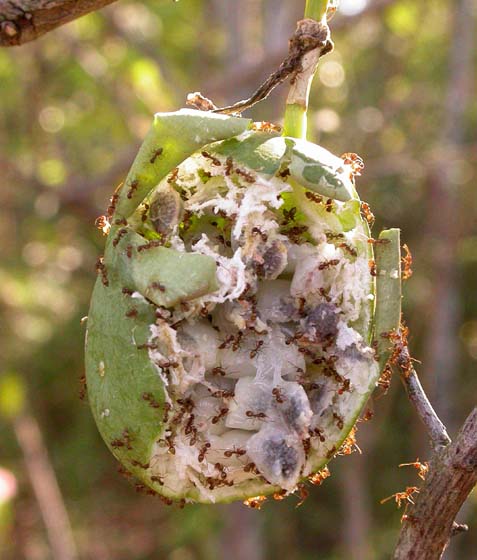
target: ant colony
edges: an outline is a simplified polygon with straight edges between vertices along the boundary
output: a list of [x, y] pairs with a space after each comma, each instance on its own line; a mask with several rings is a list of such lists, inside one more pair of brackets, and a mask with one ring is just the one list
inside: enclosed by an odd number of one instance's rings
[[[151, 282], [143, 294], [128, 295], [132, 302], [143, 297], [155, 306], [155, 321], [149, 327], [149, 339], [142, 345], [164, 386], [164, 403], [156, 403], [148, 392], [141, 397], [161, 411], [145, 475], [164, 496], [203, 502], [227, 501], [275, 492], [292, 493], [303, 479], [311, 477], [339, 450], [379, 373], [370, 337], [373, 308], [374, 279], [368, 266], [372, 255], [367, 221], [360, 216], [360, 203], [356, 198], [342, 202], [316, 194], [292, 180], [285, 164], [271, 177], [245, 167], [231, 158], [203, 150], [185, 160], [157, 185], [127, 221], [145, 243], [136, 249], [145, 252], [152, 247], [165, 246], [181, 253], [207, 255], [216, 262], [215, 291], [162, 307], [161, 302], [169, 287], [167, 283]], [[350, 190], [354, 191], [352, 166], [329, 154], [335, 166], [337, 160]], [[195, 273], [191, 267], [191, 282]]]

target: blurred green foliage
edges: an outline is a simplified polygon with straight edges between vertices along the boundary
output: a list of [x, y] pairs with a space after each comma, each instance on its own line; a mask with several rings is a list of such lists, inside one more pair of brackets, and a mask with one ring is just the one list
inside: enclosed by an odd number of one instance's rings
[[[26, 46], [0, 50], [0, 314], [0, 465], [16, 474], [20, 488], [0, 541], [1, 558], [41, 560], [52, 558], [42, 521], [12, 426], [26, 390], [27, 408], [39, 421], [70, 516], [81, 559], [122, 560], [241, 558], [250, 544], [247, 560], [266, 558], [374, 560], [388, 558], [397, 535], [401, 512], [378, 500], [419, 481], [412, 470], [398, 469], [397, 464], [430, 455], [425, 435], [395, 379], [387, 396], [373, 399], [374, 420], [361, 427], [357, 438], [364, 454], [332, 461], [332, 476], [297, 510], [297, 498], [266, 504], [260, 513], [228, 507], [189, 506], [184, 510], [167, 508], [152, 498], [140, 496], [116, 472], [116, 464], [100, 439], [86, 404], [78, 399], [83, 368], [83, 329], [79, 320], [87, 314], [89, 297], [95, 278], [94, 265], [104, 241], [93, 220], [106, 209], [111, 192], [123, 179], [154, 112], [183, 107], [187, 92], [199, 90], [219, 103], [229, 103], [246, 96], [278, 65], [302, 7], [282, 0], [235, 0], [123, 1], [73, 22]], [[477, 97], [466, 108], [462, 144], [457, 151], [441, 143], [449, 78], [449, 52], [454, 37], [451, 20], [454, 3], [450, 0], [395, 0], [384, 9], [372, 10], [371, 0], [362, 14], [336, 16], [335, 51], [322, 60], [312, 91], [310, 122], [312, 138], [336, 153], [358, 152], [367, 164], [357, 188], [377, 216], [376, 231], [382, 226], [399, 226], [415, 257], [415, 273], [405, 288], [405, 316], [411, 328], [413, 352], [418, 359], [429, 357], [429, 327], [435, 302], [433, 296], [441, 252], [450, 251], [457, 283], [449, 287], [449, 302], [458, 312], [457, 330], [446, 334], [458, 350], [445, 394], [423, 365], [423, 382], [437, 401], [446, 403], [452, 428], [460, 424], [474, 403], [477, 392], [477, 219]], [[447, 190], [457, 199], [453, 245], [434, 232], [432, 224], [440, 218], [432, 184], [434, 175], [445, 171]], [[474, 496], [464, 514], [472, 530], [452, 543], [454, 558], [472, 558], [477, 548], [477, 504]], [[282, 88], [250, 113], [254, 119], [280, 121], [287, 88]], [[239, 547], [231, 538], [236, 533], [243, 541]], [[477, 64], [474, 44], [473, 71]]]

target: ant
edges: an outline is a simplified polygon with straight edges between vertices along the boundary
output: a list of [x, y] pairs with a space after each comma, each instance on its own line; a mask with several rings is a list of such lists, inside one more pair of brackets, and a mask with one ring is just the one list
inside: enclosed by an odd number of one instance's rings
[[418, 476], [424, 481], [429, 470], [429, 463], [425, 462], [421, 463], [418, 458], [417, 458], [415, 462], [405, 463], [397, 465], [400, 467], [407, 466], [411, 466], [417, 469], [418, 471]]
[[255, 347], [250, 353], [249, 357], [252, 359], [256, 357], [259, 351], [264, 344], [264, 340], [260, 340], [256, 342], [256, 346]]
[[281, 388], [277, 387], [274, 387], [272, 391], [272, 395], [274, 396], [277, 403], [284, 403], [286, 399], [287, 398], [283, 396]]
[[162, 284], [158, 282], [152, 282], [150, 286], [150, 288], [159, 290], [159, 291], [163, 293], [166, 291], [166, 287]]
[[170, 184], [176, 181], [178, 176], [179, 170], [176, 166], [171, 172], [170, 175], [167, 180], [168, 183]]
[[165, 439], [166, 443], [167, 441], [168, 448], [168, 452], [173, 455], [175, 455], [176, 452], [175, 447], [173, 443], [173, 439], [172, 436], [166, 436]]
[[130, 308], [125, 314], [125, 316], [129, 318], [133, 318], [138, 316], [138, 310], [135, 308]]
[[[111, 196], [110, 200], [110, 204], [106, 212], [107, 216], [110, 218], [112, 217], [115, 211], [117, 203], [119, 198], [119, 194], [116, 192]], [[118, 187], [117, 191], [122, 185], [122, 182]]]
[[109, 282], [107, 274], [107, 270], [105, 265], [103, 261], [103, 257], [99, 257], [97, 260], [96, 265], [96, 272], [101, 275], [101, 279], [104, 286], [109, 286]]
[[266, 500], [267, 498], [264, 496], [255, 496], [257, 497], [250, 498], [244, 501], [244, 505], [252, 509], [260, 510], [263, 504]]
[[95, 221], [95, 225], [98, 229], [102, 231], [104, 235], [108, 235], [111, 227], [110, 221], [109, 223], [107, 216], [103, 215], [100, 215]]
[[263, 419], [267, 418], [267, 415], [264, 413], [263, 412], [255, 413], [253, 411], [249, 410], [245, 413], [248, 418], [252, 418]]
[[186, 424], [186, 426], [184, 432], [187, 436], [188, 435], [192, 433], [194, 428], [193, 424], [195, 416], [194, 414], [190, 414], [189, 418]]
[[339, 259], [332, 259], [330, 260], [324, 261], [319, 265], [318, 270], [326, 270], [333, 266], [335, 266], [339, 264]]
[[338, 245], [338, 247], [343, 249], [351, 255], [351, 256], [356, 257], [357, 257], [357, 253], [356, 249], [352, 247], [348, 244], [343, 242]]
[[121, 228], [118, 232], [112, 243], [113, 246], [116, 247], [123, 236], [128, 233], [128, 230], [124, 228]]
[[268, 240], [268, 235], [265, 233], [261, 231], [259, 227], [253, 227], [251, 231], [252, 235], [259, 235], [264, 243]]
[[153, 154], [149, 161], [150, 161], [151, 164], [154, 164], [156, 160], [163, 152], [163, 148], [159, 148], [155, 150], [154, 150]]
[[364, 161], [358, 154], [354, 153], [345, 153], [340, 156], [343, 160], [345, 164], [351, 166], [351, 175], [353, 176], [357, 175], [357, 176], [361, 175], [361, 172], [364, 168]]
[[233, 398], [235, 395], [234, 391], [224, 390], [220, 390], [213, 392], [211, 395], [212, 397], [228, 399], [229, 398]]
[[204, 158], [211, 160], [213, 166], [218, 166], [222, 165], [221, 161], [217, 158], [205, 151], [202, 151], [201, 154]]
[[308, 497], [309, 496], [309, 492], [306, 488], [304, 483], [298, 483], [297, 488], [299, 495], [300, 500], [297, 505], [296, 508], [300, 507], [305, 501]]
[[137, 189], [139, 185], [139, 181], [136, 179], [130, 183], [130, 187], [127, 193], [127, 197], [128, 199], [132, 199], [134, 193]]
[[376, 277], [377, 275], [377, 271], [376, 262], [372, 259], [368, 261], [369, 272], [371, 276]]
[[317, 194], [310, 191], [307, 191], [305, 194], [306, 198], [311, 201], [317, 204], [319, 204], [323, 202], [323, 198], [322, 196]]
[[224, 456], [228, 458], [232, 457], [233, 454], [237, 455], [237, 457], [244, 456], [242, 455], [246, 454], [246, 450], [241, 448], [235, 449], [235, 448], [232, 450], [228, 450], [224, 452]]
[[220, 478], [224, 481], [227, 477], [226, 469], [225, 466], [218, 462], [216, 464], [215, 462], [214, 468], [220, 472]]
[[211, 445], [209, 442], [206, 442], [201, 448], [199, 452], [198, 459], [198, 463], [203, 462], [204, 459], [208, 449], [212, 446]]
[[367, 242], [370, 244], [375, 245], [380, 245], [389, 244], [391, 240], [387, 239], [378, 239], [368, 238]]
[[247, 463], [243, 468], [244, 472], [256, 474], [260, 474], [255, 464], [256, 463], [251, 462], [249, 463]]
[[344, 426], [344, 421], [342, 417], [336, 413], [334, 411], [333, 416], [333, 418], [337, 421], [337, 425], [338, 429], [342, 430]]
[[151, 394], [153, 393], [146, 393], [146, 392], [142, 394], [142, 399], [147, 402], [148, 402], [151, 407], [156, 409], [160, 408], [161, 405], [155, 400], [153, 395]]
[[325, 479], [332, 475], [331, 474], [328, 468], [329, 467], [324, 467], [323, 469], [312, 475], [308, 478], [309, 482], [310, 482], [314, 485], [321, 485]]
[[212, 424], [217, 424], [221, 418], [225, 416], [228, 412], [230, 410], [226, 407], [224, 407], [219, 410], [219, 414], [217, 415], [212, 418]]
[[86, 377], [84, 374], [80, 377], [79, 381], [80, 385], [79, 395], [80, 401], [84, 401], [86, 397], [87, 386]]
[[405, 244], [404, 243], [403, 248], [406, 253], [407, 254], [401, 258], [403, 267], [402, 274], [402, 278], [403, 280], [407, 280], [412, 276], [413, 272], [411, 267], [412, 267], [413, 260], [412, 255], [407, 245]]
[[402, 492], [398, 492], [380, 501], [381, 505], [388, 501], [394, 498], [397, 505], [399, 509], [403, 500], [409, 503], [413, 504], [415, 503], [412, 498], [413, 493], [419, 493], [419, 487], [406, 487], [406, 490]]
[[212, 374], [214, 375], [218, 375], [222, 376], [222, 377], [226, 375], [226, 371], [221, 367], [214, 367], [212, 370]]
[[361, 211], [364, 217], [370, 226], [374, 225], [375, 218], [374, 214], [371, 211], [370, 207], [367, 203], [363, 202], [361, 202]]

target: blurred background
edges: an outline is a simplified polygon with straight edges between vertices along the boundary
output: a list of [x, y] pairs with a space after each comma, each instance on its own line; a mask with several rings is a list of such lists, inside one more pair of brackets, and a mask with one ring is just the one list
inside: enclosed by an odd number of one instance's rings
[[[259, 512], [242, 505], [167, 507], [154, 498], [139, 495], [117, 472], [117, 464], [101, 441], [85, 401], [80, 401], [84, 329], [79, 320], [88, 313], [88, 302], [95, 278], [94, 265], [105, 241], [93, 222], [107, 208], [109, 196], [125, 175], [155, 113], [183, 107], [187, 92], [199, 90], [218, 104], [227, 104], [248, 96], [282, 60], [297, 19], [301, 19], [305, 1], [275, 0], [121, 0], [108, 8], [75, 21], [28, 45], [0, 50], [0, 558], [10, 560], [158, 560], [262, 560], [271, 559], [376, 560], [389, 558], [399, 530], [401, 513], [392, 501], [380, 505], [381, 499], [420, 482], [415, 470], [398, 464], [430, 457], [427, 437], [396, 378], [385, 397], [379, 390], [370, 403], [375, 418], [359, 427], [358, 442], [363, 453], [336, 459], [330, 465], [332, 476], [297, 509], [298, 498], [267, 502]], [[477, 0], [341, 0], [340, 10], [331, 23], [336, 49], [322, 60], [311, 94], [310, 137], [335, 153], [357, 152], [367, 163], [357, 188], [377, 216], [375, 233], [383, 226], [399, 226], [414, 256], [414, 275], [405, 285], [404, 313], [411, 330], [411, 346], [422, 381], [452, 436], [476, 402], [477, 388], [477, 37]], [[471, 531], [454, 539], [446, 555], [447, 560], [477, 558], [477, 496], [474, 491], [460, 515]], [[283, 86], [246, 116], [280, 123], [287, 87]]]

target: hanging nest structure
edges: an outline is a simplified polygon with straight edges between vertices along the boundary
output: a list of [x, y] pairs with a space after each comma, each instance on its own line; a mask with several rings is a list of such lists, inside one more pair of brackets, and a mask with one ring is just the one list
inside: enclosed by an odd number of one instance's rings
[[352, 156], [342, 159], [309, 142], [280, 136], [271, 129], [255, 130], [250, 120], [183, 109], [177, 113], [158, 114], [124, 184], [116, 191], [102, 227], [109, 230], [104, 258], [98, 260], [98, 273], [87, 324], [86, 369], [89, 400], [100, 432], [114, 455], [145, 487], [169, 500], [210, 503], [249, 500], [253, 506], [257, 496], [292, 494], [307, 479], [317, 481], [317, 475], [340, 449], [352, 430], [389, 357], [390, 332], [398, 328], [400, 312], [400, 280], [399, 231], [389, 230], [370, 242], [369, 209], [360, 202], [354, 184], [357, 162]]

